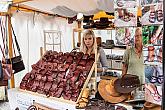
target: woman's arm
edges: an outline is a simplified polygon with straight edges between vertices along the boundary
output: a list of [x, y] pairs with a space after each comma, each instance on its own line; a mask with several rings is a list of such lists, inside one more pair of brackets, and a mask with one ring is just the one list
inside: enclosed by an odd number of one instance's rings
[[100, 62], [102, 66], [103, 67], [98, 68], [97, 71], [99, 72], [103, 72], [107, 71], [108, 67], [108, 64], [106, 56], [104, 51], [103, 48], [100, 47], [99, 51], [100, 55]]

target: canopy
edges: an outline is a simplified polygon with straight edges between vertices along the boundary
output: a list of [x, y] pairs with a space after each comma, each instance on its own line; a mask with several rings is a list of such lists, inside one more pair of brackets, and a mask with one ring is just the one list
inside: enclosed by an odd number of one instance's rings
[[78, 13], [82, 13], [87, 16], [88, 15], [92, 15], [102, 10], [110, 13], [114, 12], [113, 0], [32, 0], [18, 4], [21, 5], [25, 5], [39, 10], [54, 14], [56, 14], [67, 17], [74, 17]]

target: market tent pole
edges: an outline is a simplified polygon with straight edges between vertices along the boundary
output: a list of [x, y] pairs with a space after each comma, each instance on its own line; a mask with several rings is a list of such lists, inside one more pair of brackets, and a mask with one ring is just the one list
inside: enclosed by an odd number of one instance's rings
[[[9, 46], [9, 56], [11, 59], [13, 55], [12, 52], [12, 37], [11, 24], [11, 14], [8, 13], [10, 13], [10, 9], [9, 8], [8, 12], [0, 12], [0, 16], [7, 16], [8, 18], [8, 30], [9, 44], [8, 42]], [[14, 80], [14, 74], [12, 74], [10, 82], [10, 88], [14, 88], [15, 87]]]
[[[78, 43], [81, 43], [81, 32], [78, 32]], [[78, 23], [78, 28], [81, 28], [81, 21], [76, 22]]]
[[[12, 42], [12, 36], [11, 23], [11, 16], [9, 13], [8, 18], [8, 30], [9, 44], [9, 57], [12, 58], [13, 57], [13, 53]], [[12, 74], [10, 82], [10, 88], [15, 88], [14, 74]]]
[[163, 76], [163, 81], [162, 90], [163, 88], [162, 93], [162, 105], [161, 103], [162, 107], [161, 110], [165, 110], [165, 86], [164, 88], [165, 84], [165, 9], [164, 11], [165, 4], [165, 0], [163, 0], [163, 17], [164, 15], [163, 20], [163, 72], [164, 78]]

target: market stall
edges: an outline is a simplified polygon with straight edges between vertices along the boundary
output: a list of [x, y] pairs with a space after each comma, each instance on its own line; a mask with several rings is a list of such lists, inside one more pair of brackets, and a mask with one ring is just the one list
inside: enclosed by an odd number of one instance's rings
[[[14, 0], [10, 5], [7, 13], [1, 13], [1, 22], [2, 26], [1, 30], [3, 41], [1, 44], [5, 51], [8, 46], [8, 53], [4, 55], [9, 57], [8, 61], [13, 67], [11, 76], [7, 78], [11, 80], [7, 86], [9, 87], [8, 94], [9, 103], [12, 110], [17, 108], [25, 110], [32, 105], [39, 107], [43, 106], [48, 109], [67, 109], [71, 110], [78, 109], [93, 109], [97, 108], [102, 109], [123, 109], [132, 110], [136, 108], [145, 109], [150, 107], [150, 106], [164, 109], [162, 102], [164, 94], [163, 89], [164, 78], [163, 53], [163, 30], [164, 26], [163, 21], [163, 1], [160, 0], [152, 2], [148, 0], [131, 1], [121, 0], [108, 0], [98, 1], [90, 0], [89, 2], [72, 0], [72, 2], [67, 1], [39, 0]], [[139, 70], [141, 76], [129, 74], [123, 75], [123, 65], [126, 58], [125, 55], [127, 50], [135, 46], [136, 42], [135, 38], [137, 29], [139, 26], [142, 30], [142, 55], [141, 59], [137, 64], [142, 64], [142, 66], [136, 66], [135, 70]], [[96, 39], [94, 39], [94, 48], [95, 54], [90, 54], [90, 55], [80, 52], [81, 41], [85, 30], [91, 30], [95, 33]], [[102, 48], [105, 53], [108, 64], [108, 68], [103, 68], [101, 73], [98, 72], [98, 63], [100, 60], [100, 54], [98, 54], [98, 48]], [[16, 71], [11, 58], [15, 57], [18, 56], [22, 64], [16, 66], [19, 71]], [[77, 15], [78, 13], [82, 13], [83, 17], [78, 19]], [[101, 74], [98, 82], [97, 74]], [[3, 37], [6, 33], [7, 37]], [[85, 6], [89, 8], [82, 8]], [[23, 65], [21, 70], [21, 65]]]

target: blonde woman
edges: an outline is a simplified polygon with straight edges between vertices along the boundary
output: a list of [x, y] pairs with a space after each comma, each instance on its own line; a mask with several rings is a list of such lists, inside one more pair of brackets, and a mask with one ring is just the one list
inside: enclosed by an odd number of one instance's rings
[[[83, 34], [82, 40], [80, 48], [80, 52], [81, 51], [85, 54], [89, 54], [89, 55], [93, 53], [93, 54], [95, 53], [94, 50], [95, 39], [95, 35], [93, 31], [91, 30], [85, 30]], [[105, 53], [102, 47], [101, 47], [96, 48], [98, 49], [98, 53], [100, 53], [100, 56], [98, 62], [99, 62], [97, 70], [99, 73], [103, 73], [107, 70], [108, 66], [108, 65]], [[98, 76], [100, 76], [99, 74]]]
[[[89, 55], [93, 53], [95, 53], [94, 48], [94, 44], [96, 43], [95, 40], [95, 35], [93, 31], [91, 30], [85, 30], [83, 34], [82, 40], [80, 48], [80, 52], [81, 51], [85, 54], [89, 54]], [[100, 53], [99, 60], [98, 58], [98, 63], [97, 68], [98, 66], [97, 71], [97, 77], [96, 82], [97, 80], [97, 84], [98, 86], [98, 82], [100, 81], [100, 75], [103, 75], [108, 68], [108, 65], [105, 53], [103, 49], [103, 48], [98, 46], [97, 48], [97, 52]], [[95, 98], [99, 98], [101, 97], [98, 91], [97, 91], [95, 95]], [[92, 87], [88, 87], [92, 89], [94, 88]], [[90, 85], [91, 84], [87, 85], [90, 86]]]

